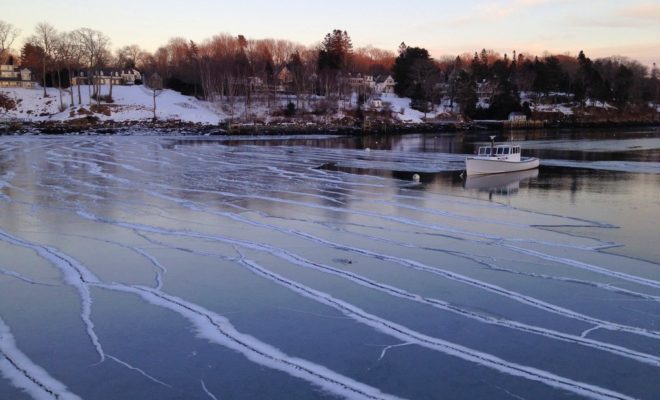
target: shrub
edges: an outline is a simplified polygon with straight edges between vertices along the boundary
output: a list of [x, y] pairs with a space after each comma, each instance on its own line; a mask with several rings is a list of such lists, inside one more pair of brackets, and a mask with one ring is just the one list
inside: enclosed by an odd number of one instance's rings
[[284, 112], [284, 115], [288, 117], [291, 117], [295, 115], [296, 111], [296, 107], [294, 103], [293, 102], [289, 102]]
[[8, 111], [10, 110], [14, 110], [16, 107], [16, 102], [12, 99], [3, 93], [0, 93], [0, 108]]

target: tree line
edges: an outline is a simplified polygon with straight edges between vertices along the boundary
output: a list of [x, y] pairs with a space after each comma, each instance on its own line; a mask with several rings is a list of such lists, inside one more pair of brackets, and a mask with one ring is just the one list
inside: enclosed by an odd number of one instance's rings
[[[607, 102], [621, 108], [660, 102], [660, 74], [655, 64], [651, 70], [637, 61], [622, 57], [610, 57], [593, 60], [587, 57], [582, 50], [577, 57], [566, 55], [546, 55], [542, 57], [514, 53], [511, 58], [484, 49], [471, 55], [465, 54], [454, 58], [446, 57], [437, 61], [432, 59], [427, 50], [402, 44], [393, 68], [397, 95], [411, 97], [413, 106], [422, 111], [444, 99], [450, 107], [457, 103], [465, 115], [474, 118], [489, 118], [504, 119], [513, 111], [530, 113], [529, 104], [521, 103], [520, 94], [525, 91], [529, 99], [550, 103], [576, 102], [585, 105], [587, 100]], [[484, 93], [491, 94], [487, 104], [479, 103]]]
[[[149, 52], [134, 44], [111, 51], [111, 39], [101, 32], [90, 28], [82, 28], [69, 32], [61, 32], [48, 23], [39, 23], [17, 54], [11, 52], [11, 46], [20, 32], [10, 24], [0, 20], [0, 62], [13, 62], [37, 72], [43, 87], [50, 86], [60, 88], [60, 104], [66, 107], [62, 92], [71, 86], [71, 78], [82, 71], [90, 75], [94, 70], [138, 68], [146, 77], [156, 73], [163, 78], [164, 87], [211, 101], [232, 112], [240, 102], [246, 112], [257, 103], [271, 109], [283, 84], [287, 93], [295, 99], [294, 109], [331, 108], [339, 101], [351, 101], [354, 88], [346, 77], [393, 75], [396, 95], [411, 98], [412, 107], [426, 113], [440, 104], [457, 109], [470, 118], [504, 118], [512, 111], [530, 112], [528, 103], [521, 103], [520, 94], [524, 92], [547, 102], [571, 101], [586, 104], [587, 100], [607, 102], [622, 107], [660, 101], [659, 74], [657, 68], [651, 69], [634, 60], [621, 57], [611, 57], [592, 60], [582, 51], [578, 56], [548, 54], [541, 57], [513, 52], [511, 57], [484, 49], [473, 54], [433, 59], [426, 49], [401, 44], [397, 53], [372, 47], [354, 48], [348, 32], [337, 29], [329, 33], [317, 45], [307, 46], [287, 40], [265, 39], [249, 39], [242, 35], [219, 34], [199, 42], [181, 37], [173, 38], [154, 52]], [[80, 87], [76, 95], [72, 89], [67, 91], [69, 105], [81, 104]], [[95, 85], [88, 87], [90, 98], [102, 99], [102, 87]], [[367, 90], [359, 95], [359, 104], [372, 94]], [[111, 85], [104, 98], [112, 100]], [[484, 101], [484, 94], [488, 95], [487, 105]]]

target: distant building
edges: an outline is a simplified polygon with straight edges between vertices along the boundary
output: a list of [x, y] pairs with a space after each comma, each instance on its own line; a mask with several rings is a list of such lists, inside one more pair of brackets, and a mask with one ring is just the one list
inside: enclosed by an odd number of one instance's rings
[[253, 90], [262, 88], [264, 85], [263, 79], [257, 76], [251, 76], [246, 79], [248, 79], [248, 83]]
[[284, 66], [277, 72], [276, 77], [277, 80], [281, 85], [286, 86], [292, 84], [294, 80], [294, 77], [288, 67]]
[[280, 93], [287, 92], [293, 92], [294, 82], [294, 76], [290, 69], [286, 65], [277, 70], [274, 75], [275, 79], [274, 85], [269, 85], [268, 88], [269, 90]]
[[349, 73], [347, 76], [339, 78], [346, 84], [350, 87], [354, 89], [359, 91], [363, 91], [366, 89], [375, 89], [375, 84], [374, 77], [369, 75], [363, 75], [359, 73], [355, 75]]
[[32, 74], [30, 70], [26, 68], [20, 69], [12, 65], [0, 65], [0, 87], [13, 87], [30, 88], [34, 88], [36, 84], [32, 79]]
[[[131, 85], [140, 84], [142, 81], [142, 76], [140, 72], [135, 69], [116, 69], [110, 68], [108, 69], [94, 70], [91, 74], [91, 83], [94, 84], [106, 85], [111, 83], [114, 85]], [[85, 85], [90, 84], [90, 80], [87, 71], [79, 71], [77, 75], [72, 77], [71, 82], [72, 85]]]
[[389, 94], [394, 93], [394, 88], [396, 84], [395, 80], [390, 76], [382, 76], [382, 75], [375, 78], [375, 88], [377, 93], [385, 93]]
[[372, 98], [369, 102], [369, 108], [380, 111], [384, 106], [383, 102], [381, 98], [377, 96], [377, 97]]
[[484, 80], [481, 82], [477, 83], [477, 94], [478, 100], [480, 104], [489, 106], [495, 94], [496, 90], [496, 86], [494, 83]]
[[508, 120], [514, 122], [527, 121], [527, 117], [524, 113], [520, 112], [511, 112], [508, 117]]

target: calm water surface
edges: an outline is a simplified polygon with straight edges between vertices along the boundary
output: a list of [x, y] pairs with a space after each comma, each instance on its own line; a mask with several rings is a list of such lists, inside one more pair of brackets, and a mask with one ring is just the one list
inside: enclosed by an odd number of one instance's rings
[[517, 174], [462, 179], [463, 158], [488, 140], [488, 133], [351, 138], [337, 137], [230, 138], [150, 137], [0, 137], [0, 399], [564, 399], [655, 399], [660, 397], [660, 262], [657, 221], [660, 216], [660, 130], [514, 133], [501, 138], [521, 141], [525, 153], [543, 158], [540, 169]]

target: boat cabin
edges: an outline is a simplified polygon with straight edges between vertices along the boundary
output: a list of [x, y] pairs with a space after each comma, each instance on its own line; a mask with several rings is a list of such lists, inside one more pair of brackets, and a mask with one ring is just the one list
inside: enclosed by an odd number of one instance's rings
[[521, 150], [521, 146], [499, 145], [494, 146], [487, 146], [479, 147], [478, 156], [487, 157], [496, 157], [500, 156], [520, 154]]
[[521, 158], [521, 146], [510, 144], [501, 144], [495, 145], [494, 140], [495, 136], [491, 136], [491, 142], [490, 146], [480, 146], [476, 155], [471, 157], [466, 157], [466, 172], [468, 176], [473, 175], [501, 173], [523, 171], [538, 168], [540, 162], [538, 158], [529, 157]]

